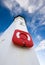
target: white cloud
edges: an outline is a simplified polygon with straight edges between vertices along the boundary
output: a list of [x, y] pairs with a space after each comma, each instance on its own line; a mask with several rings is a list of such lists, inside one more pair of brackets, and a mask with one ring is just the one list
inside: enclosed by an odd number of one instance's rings
[[41, 24], [45, 25], [45, 22], [44, 22]]
[[4, 0], [3, 2], [5, 6], [11, 10], [12, 9], [13, 1], [14, 0]]
[[38, 34], [36, 38], [38, 41], [42, 40], [42, 37], [39, 35]]
[[[40, 27], [44, 25], [45, 25], [45, 14], [41, 14], [45, 12], [38, 12], [38, 14], [35, 13], [34, 17], [33, 17], [31, 22], [30, 23], [30, 27], [32, 30], [33, 33], [35, 31], [36, 32], [39, 26]], [[43, 10], [44, 10], [44, 9], [43, 8]], [[40, 13], [40, 14], [39, 15], [39, 13]]]
[[16, 13], [16, 15], [22, 12], [22, 10], [20, 6], [18, 6], [18, 3], [14, 0], [4, 0], [3, 2], [4, 6], [5, 6], [10, 10], [11, 14], [15, 15]]
[[36, 7], [31, 5], [28, 7], [28, 12], [31, 13], [33, 13], [34, 12]]
[[29, 4], [29, 0], [16, 0], [19, 4], [20, 6], [26, 10], [28, 9]]
[[25, 0], [27, 1], [23, 0], [16, 0], [20, 5], [20, 6], [30, 13], [32, 13], [41, 6], [42, 6], [43, 2], [43, 0], [37, 0], [39, 1], [35, 0]]
[[44, 50], [45, 48], [45, 40], [42, 40], [35, 50], [37, 51]]
[[2, 31], [0, 34], [0, 38], [3, 33]]
[[36, 11], [41, 5], [42, 7], [43, 1], [44, 0], [37, 0], [39, 1], [35, 0], [3, 0], [4, 3], [6, 7], [10, 9], [11, 11], [14, 6], [15, 3], [16, 5], [16, 1], [20, 6], [21, 8], [22, 6], [22, 8], [30, 13], [34, 13], [35, 9]]

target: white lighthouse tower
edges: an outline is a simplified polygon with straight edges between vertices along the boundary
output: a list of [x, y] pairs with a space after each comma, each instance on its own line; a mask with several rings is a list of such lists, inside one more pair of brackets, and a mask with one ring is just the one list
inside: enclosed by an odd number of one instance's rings
[[35, 49], [33, 47], [29, 48], [22, 48], [15, 45], [13, 45], [12, 39], [14, 31], [17, 29], [27, 32], [28, 32], [25, 22], [26, 21], [22, 18], [24, 17], [17, 16], [19, 17], [16, 17], [14, 21], [9, 27], [2, 35], [0, 38], [0, 65], [40, 65], [38, 61], [37, 57], [35, 53]]

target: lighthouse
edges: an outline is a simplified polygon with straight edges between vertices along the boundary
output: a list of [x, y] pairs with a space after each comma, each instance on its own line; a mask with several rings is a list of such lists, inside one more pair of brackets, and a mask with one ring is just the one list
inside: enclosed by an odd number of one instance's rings
[[22, 16], [19, 16], [15, 17], [15, 18], [13, 22], [9, 27], [2, 35], [0, 38], [0, 65], [40, 65], [35, 51], [33, 41], [31, 36], [28, 31], [26, 25], [25, 20]]

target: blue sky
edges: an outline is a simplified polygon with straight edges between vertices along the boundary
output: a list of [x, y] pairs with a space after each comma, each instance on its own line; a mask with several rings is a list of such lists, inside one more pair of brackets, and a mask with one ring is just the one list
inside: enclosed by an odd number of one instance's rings
[[[1, 33], [3, 33], [9, 26], [13, 22], [14, 19], [14, 17], [18, 16], [19, 15], [23, 16], [25, 19], [26, 20], [27, 28], [28, 28], [28, 30], [32, 37], [33, 41], [35, 45], [35, 50], [39, 46], [39, 44], [41, 44], [42, 41], [45, 40], [45, 0], [39, 0], [37, 1], [37, 0], [27, 0], [25, 1], [25, 0], [22, 1], [22, 0], [0, 0], [0, 35], [1, 35]], [[43, 59], [44, 57], [43, 56], [45, 56], [45, 49], [43, 49], [43, 51], [41, 51], [42, 50], [42, 47], [40, 51], [40, 54], [39, 51], [36, 51], [39, 57], [39, 59], [41, 59], [42, 58]], [[40, 60], [40, 63], [42, 60]], [[45, 63], [44, 60], [43, 63]], [[24, 4], [24, 2], [26, 3]], [[45, 44], [45, 41], [44, 41]], [[42, 53], [42, 52], [44, 52]], [[43, 65], [45, 65], [43, 64]], [[43, 43], [42, 44], [43, 44]], [[41, 55], [41, 56], [40, 56]]]
[[3, 7], [3, 3], [1, 3], [0, 6], [0, 32], [2, 32], [12, 23], [13, 17], [11, 15], [9, 10], [4, 6]]

